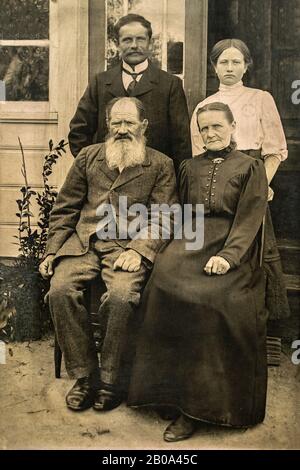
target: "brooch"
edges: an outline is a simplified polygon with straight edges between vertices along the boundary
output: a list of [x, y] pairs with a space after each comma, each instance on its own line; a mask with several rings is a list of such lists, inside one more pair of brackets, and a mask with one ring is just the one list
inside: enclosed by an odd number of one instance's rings
[[224, 160], [224, 158], [219, 158], [221, 157], [217, 158], [216, 158], [211, 161], [215, 164], [219, 164], [223, 162]]

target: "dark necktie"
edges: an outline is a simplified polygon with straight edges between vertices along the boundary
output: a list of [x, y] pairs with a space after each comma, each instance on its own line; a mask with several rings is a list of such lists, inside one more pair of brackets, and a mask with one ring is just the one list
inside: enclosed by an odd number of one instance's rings
[[129, 95], [130, 97], [132, 94], [134, 89], [138, 82], [137, 79], [138, 76], [143, 74], [143, 72], [138, 73], [130, 72], [127, 70], [123, 68], [123, 72], [124, 72], [132, 77], [133, 79], [132, 81], [127, 88], [127, 92]]

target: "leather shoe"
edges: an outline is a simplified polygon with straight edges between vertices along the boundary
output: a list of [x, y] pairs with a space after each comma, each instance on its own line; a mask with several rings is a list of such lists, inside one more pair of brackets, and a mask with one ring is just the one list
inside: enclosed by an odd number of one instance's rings
[[92, 381], [90, 376], [78, 379], [72, 388], [66, 396], [66, 403], [69, 408], [75, 411], [82, 411], [89, 408], [93, 406], [95, 395], [95, 390], [92, 385]]
[[93, 408], [97, 411], [106, 411], [111, 410], [119, 406], [122, 402], [122, 397], [112, 385], [106, 385], [102, 384], [102, 387], [96, 391], [96, 396], [95, 396]]
[[190, 437], [195, 431], [197, 426], [196, 421], [181, 414], [178, 419], [172, 422], [166, 429], [163, 436], [165, 441], [170, 442], [174, 442], [186, 439]]

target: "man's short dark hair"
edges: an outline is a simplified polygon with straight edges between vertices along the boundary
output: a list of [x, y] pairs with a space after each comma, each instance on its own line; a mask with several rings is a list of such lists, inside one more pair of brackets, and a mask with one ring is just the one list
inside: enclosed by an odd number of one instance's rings
[[136, 22], [140, 23], [146, 29], [148, 33], [149, 39], [151, 39], [152, 35], [152, 28], [151, 23], [142, 16], [137, 14], [131, 13], [121, 18], [120, 18], [118, 22], [116, 23], [114, 27], [114, 32], [115, 38], [118, 42], [119, 40], [119, 32], [122, 27], [126, 25], [131, 23]]
[[119, 101], [123, 99], [129, 100], [134, 103], [139, 113], [139, 117], [142, 122], [146, 117], [146, 112], [145, 108], [143, 104], [140, 100], [135, 97], [116, 97], [109, 101], [107, 105], [106, 106], [106, 119], [109, 120], [110, 118], [112, 107]]

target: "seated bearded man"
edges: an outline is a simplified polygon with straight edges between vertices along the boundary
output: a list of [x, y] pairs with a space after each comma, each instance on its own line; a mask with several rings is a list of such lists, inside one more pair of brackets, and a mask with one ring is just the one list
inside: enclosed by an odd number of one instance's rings
[[[113, 409], [121, 403], [121, 363], [124, 355], [129, 321], [135, 321], [136, 308], [139, 304], [142, 290], [157, 253], [166, 242], [161, 235], [161, 217], [156, 224], [156, 233], [158, 228], [159, 236], [152, 240], [150, 234], [154, 224], [148, 216], [151, 204], [166, 204], [170, 206], [177, 201], [175, 174], [172, 160], [163, 154], [146, 146], [144, 134], [148, 123], [142, 103], [134, 97], [112, 99], [107, 108], [107, 122], [109, 133], [105, 143], [92, 145], [83, 149], [74, 162], [58, 195], [56, 203], [51, 214], [46, 256], [39, 269], [44, 278], [52, 278], [48, 297], [58, 342], [64, 356], [66, 369], [70, 378], [76, 379], [76, 383], [66, 396], [67, 406], [73, 410], [82, 410], [92, 406], [97, 410]], [[89, 285], [100, 274], [107, 291], [102, 297], [99, 311], [100, 319], [105, 317], [106, 327], [101, 350], [101, 366], [99, 375], [98, 360], [92, 333], [85, 293]], [[126, 197], [128, 208], [135, 202], [145, 205], [146, 216], [144, 225], [139, 232], [128, 238], [119, 235], [121, 218], [119, 204], [120, 196]], [[111, 208], [111, 221], [102, 208], [107, 206]], [[112, 221], [116, 223], [117, 231], [110, 230]], [[129, 223], [133, 214], [127, 211], [126, 215]], [[103, 239], [103, 233], [110, 234], [108, 239]]]

